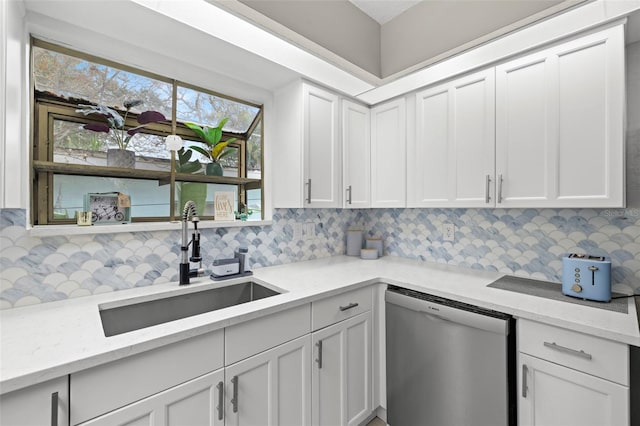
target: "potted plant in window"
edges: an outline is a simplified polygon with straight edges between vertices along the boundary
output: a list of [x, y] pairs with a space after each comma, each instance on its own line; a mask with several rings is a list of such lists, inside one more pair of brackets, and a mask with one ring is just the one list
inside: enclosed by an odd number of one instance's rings
[[[207, 187], [205, 183], [195, 182], [181, 182], [178, 186], [178, 206], [180, 211], [187, 201], [191, 200], [195, 202], [198, 215], [203, 216], [206, 201], [207, 191]], [[180, 148], [177, 152], [178, 160], [176, 163], [176, 173], [200, 174], [202, 166], [199, 160], [191, 160], [193, 151]]]
[[155, 111], [147, 111], [140, 113], [137, 117], [137, 121], [140, 125], [129, 129], [125, 129], [126, 120], [132, 108], [142, 104], [141, 100], [124, 101], [125, 112], [124, 117], [115, 109], [102, 105], [85, 105], [83, 104], [77, 105], [82, 108], [75, 111], [86, 115], [101, 115], [107, 122], [93, 122], [85, 124], [82, 128], [96, 132], [103, 132], [109, 134], [112, 143], [115, 143], [116, 147], [107, 149], [107, 166], [112, 167], [135, 168], [135, 152], [127, 149], [127, 148], [133, 137], [149, 124], [167, 120], [162, 113]]
[[205, 174], [215, 176], [222, 176], [224, 171], [220, 160], [230, 154], [235, 152], [236, 148], [229, 147], [228, 145], [237, 139], [231, 138], [225, 141], [221, 141], [222, 137], [222, 130], [229, 118], [223, 118], [219, 123], [217, 127], [201, 127], [200, 125], [190, 122], [183, 123], [196, 134], [201, 139], [206, 143], [207, 148], [196, 146], [191, 146], [192, 149], [200, 153], [211, 161], [206, 167]]

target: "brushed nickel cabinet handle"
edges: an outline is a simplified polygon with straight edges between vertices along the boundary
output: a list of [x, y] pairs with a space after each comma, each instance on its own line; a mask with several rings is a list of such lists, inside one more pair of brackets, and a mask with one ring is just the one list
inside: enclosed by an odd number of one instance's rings
[[340, 311], [345, 311], [356, 307], [359, 306], [359, 303], [351, 303], [345, 306], [341, 306], [339, 307]]
[[490, 202], [490, 189], [491, 177], [488, 173], [486, 176], [486, 182], [485, 199], [485, 203], [489, 204]]
[[316, 345], [318, 348], [318, 357], [315, 361], [317, 362], [319, 370], [320, 369], [322, 368], [322, 340], [319, 340], [316, 344]]
[[224, 399], [223, 390], [224, 384], [221, 380], [217, 385], [216, 387], [218, 391], [218, 404], [216, 408], [218, 412], [218, 420], [223, 420], [224, 414]]
[[352, 203], [352, 187], [353, 186], [349, 185], [346, 190], [346, 191], [348, 195], [347, 200], [347, 202], [350, 206]]
[[59, 396], [59, 392], [55, 392], [51, 394], [51, 425], [54, 426], [58, 426], [58, 414]]
[[233, 412], [236, 413], [238, 412], [238, 376], [233, 376], [231, 380], [231, 382], [233, 386], [233, 395], [231, 400], [232, 408]]
[[497, 201], [498, 203], [502, 203], [503, 199], [502, 193], [503, 183], [503, 176], [504, 175], [500, 174], [498, 180], [498, 192]]
[[527, 382], [528, 368], [526, 364], [522, 364], [522, 397], [525, 398], [527, 397], [527, 393], [528, 389]]
[[307, 196], [306, 201], [309, 205], [311, 202], [311, 180], [310, 177], [307, 181], [306, 185], [307, 187]]
[[584, 352], [584, 350], [577, 350], [556, 344], [555, 342], [552, 343], [544, 341], [544, 346], [558, 351], [576, 356], [590, 360], [592, 359], [592, 355], [588, 353]]

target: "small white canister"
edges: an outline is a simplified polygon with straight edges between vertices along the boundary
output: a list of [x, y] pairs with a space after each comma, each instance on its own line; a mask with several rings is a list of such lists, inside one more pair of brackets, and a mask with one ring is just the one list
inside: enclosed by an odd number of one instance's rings
[[363, 231], [354, 229], [347, 230], [346, 253], [349, 256], [360, 256], [360, 252], [363, 247]]
[[376, 249], [378, 252], [378, 257], [382, 257], [383, 253], [383, 246], [382, 239], [378, 238], [367, 238], [365, 242], [365, 248], [368, 249]]

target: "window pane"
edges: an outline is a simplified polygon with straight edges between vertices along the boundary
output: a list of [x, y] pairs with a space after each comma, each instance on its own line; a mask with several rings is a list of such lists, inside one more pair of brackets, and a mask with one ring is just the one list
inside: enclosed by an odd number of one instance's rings
[[123, 192], [131, 197], [131, 219], [145, 217], [169, 217], [169, 185], [158, 186], [157, 181], [150, 181], [134, 179], [130, 179], [60, 175], [54, 175], [54, 215], [56, 219], [74, 218], [76, 211], [80, 212], [84, 211], [84, 198], [87, 193]]
[[247, 162], [247, 178], [260, 179], [262, 178], [262, 120], [257, 125], [254, 131], [250, 136], [247, 141], [246, 164]]
[[248, 216], [248, 220], [261, 220], [262, 218], [261, 203], [262, 199], [261, 197], [262, 193], [261, 189], [257, 189], [253, 190], [247, 190], [247, 198]]
[[214, 216], [214, 203], [215, 193], [221, 191], [230, 192], [234, 192], [234, 205], [237, 209], [238, 201], [238, 189], [236, 185], [210, 184], [195, 182], [178, 182], [176, 185], [176, 197], [177, 201], [176, 212], [176, 216], [181, 216], [185, 203], [190, 200], [196, 204], [198, 214], [204, 216]]
[[[54, 162], [73, 164], [85, 164], [99, 166], [107, 166], [107, 149], [116, 147], [111, 140], [111, 134], [95, 132], [84, 129], [80, 123], [61, 120], [54, 120]], [[164, 137], [156, 135], [143, 133], [137, 133], [128, 145], [128, 149], [135, 152], [135, 168], [140, 169], [170, 171], [170, 152], [166, 149]]]
[[142, 104], [132, 109], [135, 113], [150, 110], [158, 111], [164, 114], [167, 119], [171, 117], [172, 84], [165, 82], [65, 54], [34, 46], [33, 51], [33, 76], [36, 90], [68, 98], [74, 98], [112, 107], [123, 108], [124, 101], [141, 100]]
[[222, 130], [235, 133], [245, 133], [259, 112], [259, 108], [188, 88], [178, 86], [177, 95], [177, 120], [181, 122], [193, 122], [211, 127], [216, 127], [223, 118], [229, 118]]

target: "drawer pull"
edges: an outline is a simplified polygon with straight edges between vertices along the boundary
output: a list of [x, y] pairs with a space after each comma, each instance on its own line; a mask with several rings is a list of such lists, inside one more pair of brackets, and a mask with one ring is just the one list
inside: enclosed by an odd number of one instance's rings
[[551, 343], [545, 341], [543, 346], [562, 352], [580, 357], [590, 360], [592, 359], [592, 355], [581, 350], [577, 350], [569, 348], [556, 344], [555, 342]]
[[58, 392], [54, 392], [51, 396], [51, 425], [54, 426], [58, 426], [58, 414], [59, 396]]
[[345, 311], [356, 307], [360, 305], [357, 303], [351, 303], [346, 306], [341, 306], [339, 307], [340, 311]]
[[522, 364], [522, 397], [525, 398], [527, 397], [528, 386], [527, 385], [528, 368], [526, 364]]

